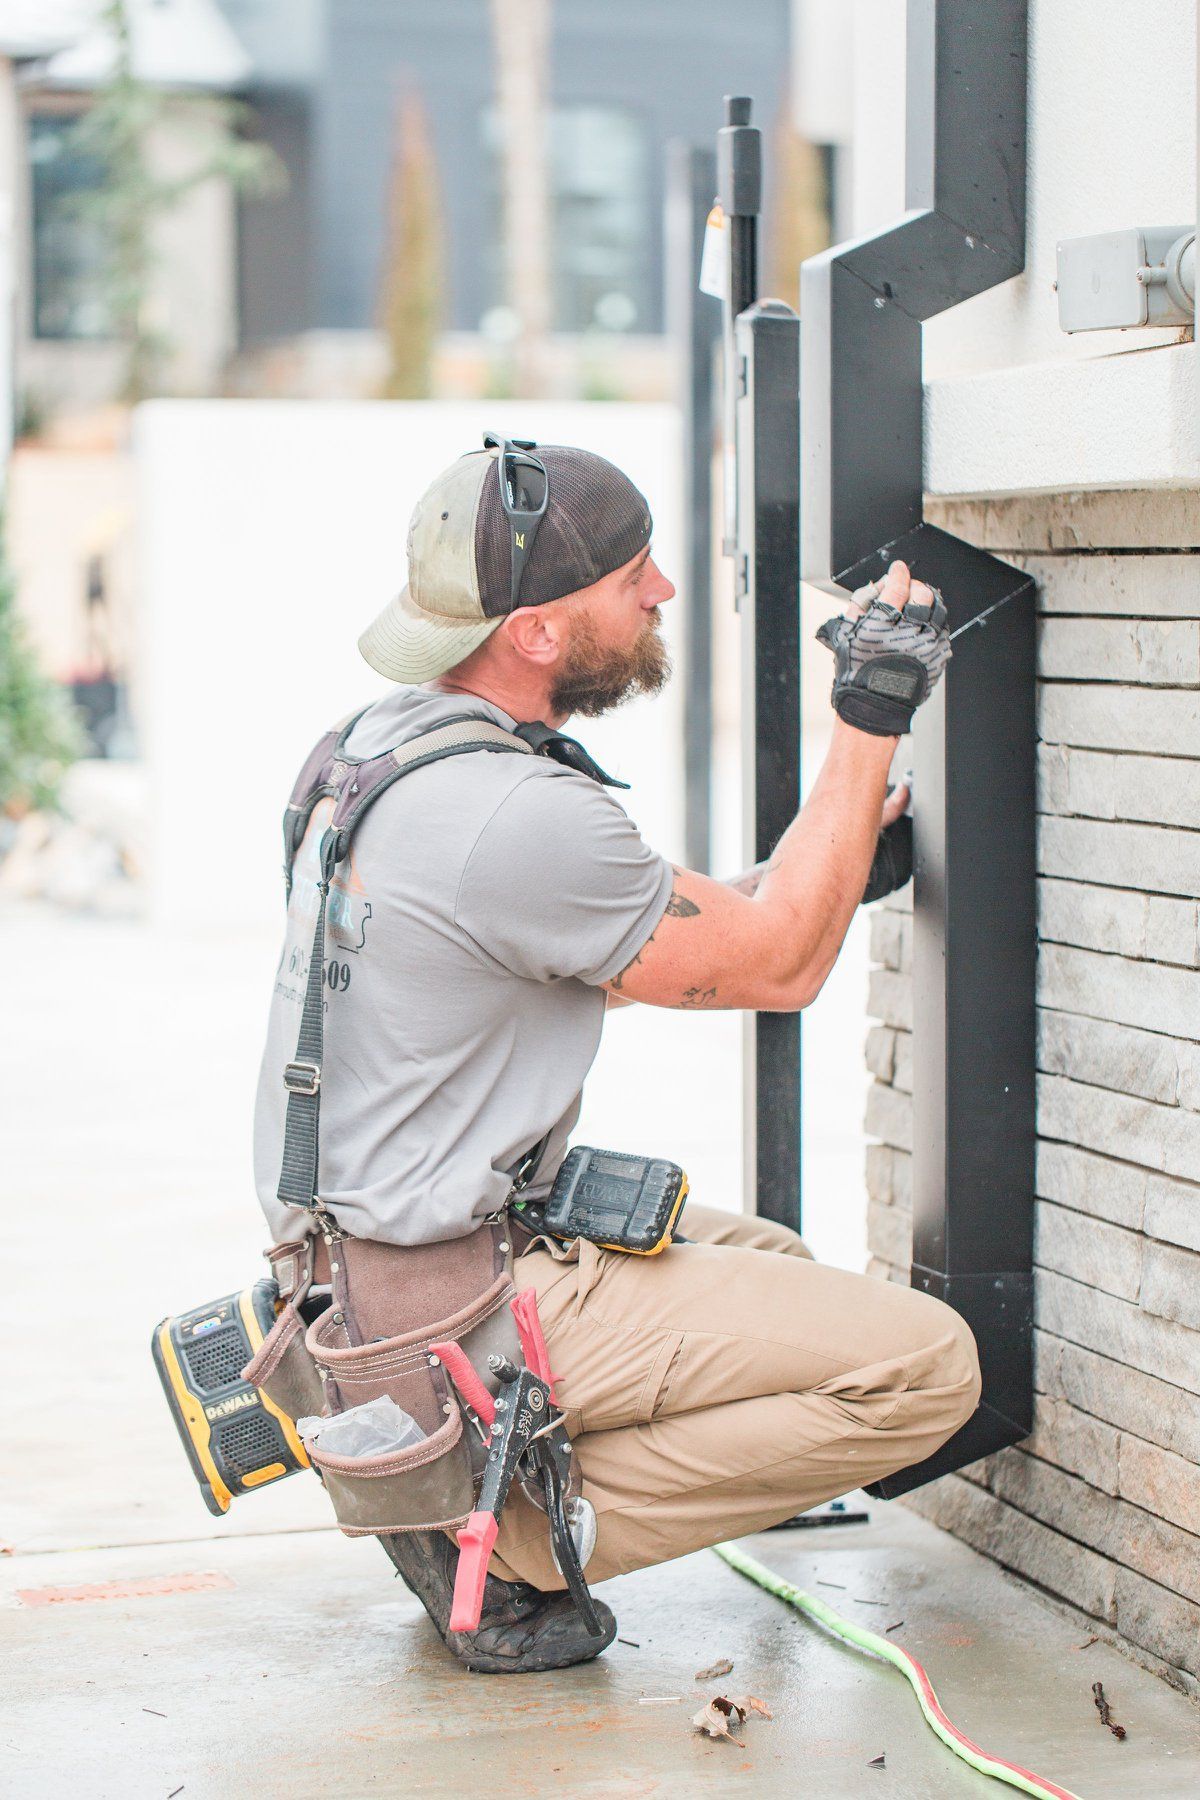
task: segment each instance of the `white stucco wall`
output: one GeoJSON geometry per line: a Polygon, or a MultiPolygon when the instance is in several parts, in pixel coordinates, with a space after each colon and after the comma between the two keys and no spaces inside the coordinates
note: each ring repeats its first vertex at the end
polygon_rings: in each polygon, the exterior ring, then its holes
{"type": "Polygon", "coordinates": [[[1104,331],[1069,336],[1059,328],[1054,284],[1058,240],[1139,225],[1191,224],[1196,218],[1196,0],[1148,0],[1134,8],[1115,0],[1030,0],[1027,260],[1024,274],[929,322],[925,328],[925,374],[930,387],[926,420],[926,486],[932,492],[975,494],[1200,484],[1200,459],[1194,346],[1181,344],[1179,330],[1104,331]]]}
{"type": "MultiPolygon", "coordinates": [[[[1029,0],[1027,259],[1024,274],[930,321],[925,328],[927,489],[936,493],[975,495],[1087,488],[1200,485],[1200,436],[1195,350],[1181,345],[1179,330],[1105,331],[1069,336],[1060,329],[1054,286],[1058,240],[1142,225],[1192,224],[1196,217],[1197,110],[1195,0],[1029,0]]],[[[877,231],[903,211],[905,0],[845,0],[835,22],[822,0],[794,0],[796,114],[802,129],[842,130],[849,117],[853,233],[877,231]]]]}
{"type": "Polygon", "coordinates": [[[1050,360],[1089,359],[1176,341],[1179,332],[1142,330],[1068,335],[1059,330],[1054,282],[1057,240],[1145,224],[1193,223],[1196,215],[1196,0],[1059,0],[1029,0],[1027,255],[1025,274],[928,323],[925,332],[926,375],[929,379],[1050,360]]]}

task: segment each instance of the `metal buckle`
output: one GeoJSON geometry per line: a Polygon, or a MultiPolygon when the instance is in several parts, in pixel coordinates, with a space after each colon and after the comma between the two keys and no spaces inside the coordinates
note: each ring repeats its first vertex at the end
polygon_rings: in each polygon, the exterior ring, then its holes
{"type": "Polygon", "coordinates": [[[347,1235],[341,1228],[319,1198],[314,1197],[312,1216],[326,1243],[331,1246],[346,1240],[347,1235]]]}
{"type": "Polygon", "coordinates": [[[289,1093],[313,1097],[317,1095],[321,1081],[321,1069],[319,1065],[309,1062],[293,1061],[286,1064],[283,1074],[283,1083],[289,1093]]]}

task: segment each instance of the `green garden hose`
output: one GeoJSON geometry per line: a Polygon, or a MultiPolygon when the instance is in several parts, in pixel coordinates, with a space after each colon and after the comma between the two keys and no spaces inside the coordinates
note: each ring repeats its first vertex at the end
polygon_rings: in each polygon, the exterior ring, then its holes
{"type": "Polygon", "coordinates": [[[988,1755],[954,1726],[941,1707],[925,1669],[906,1649],[841,1617],[821,1601],[788,1582],[729,1542],[714,1546],[715,1553],[731,1567],[860,1650],[878,1656],[897,1667],[912,1686],[928,1724],[947,1747],[976,1770],[1042,1800],[1079,1800],[1068,1790],[1004,1760],[988,1755]]]}

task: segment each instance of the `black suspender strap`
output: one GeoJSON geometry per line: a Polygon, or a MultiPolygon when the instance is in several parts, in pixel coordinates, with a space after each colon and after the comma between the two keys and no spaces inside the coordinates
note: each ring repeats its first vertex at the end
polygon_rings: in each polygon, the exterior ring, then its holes
{"type": "Polygon", "coordinates": [[[535,752],[589,777],[600,785],[628,789],[630,784],[607,775],[578,741],[538,721],[516,724],[514,735],[520,738],[535,752]]]}
{"type": "Polygon", "coordinates": [[[311,950],[295,1058],[284,1067],[283,1080],[288,1094],[282,1167],[277,1196],[283,1202],[322,1214],[316,1191],[319,1160],[320,1090],[324,1043],[325,924],[329,889],[337,860],[338,833],[331,829],[323,834],[319,850],[320,876],[318,883],[319,903],[311,950]]]}
{"type": "Polygon", "coordinates": [[[288,1095],[281,1174],[276,1194],[280,1202],[309,1211],[330,1238],[342,1235],[319,1199],[319,1130],[324,1041],[326,917],[329,890],[338,864],[347,855],[353,833],[371,804],[394,782],[415,769],[446,757],[481,750],[533,754],[533,748],[500,726],[475,716],[455,719],[368,763],[350,763],[343,772],[343,791],[336,797],[333,823],[322,836],[319,852],[318,906],[295,1056],[285,1067],[283,1078],[288,1095]],[[373,779],[365,778],[368,767],[374,771],[373,779]]]}

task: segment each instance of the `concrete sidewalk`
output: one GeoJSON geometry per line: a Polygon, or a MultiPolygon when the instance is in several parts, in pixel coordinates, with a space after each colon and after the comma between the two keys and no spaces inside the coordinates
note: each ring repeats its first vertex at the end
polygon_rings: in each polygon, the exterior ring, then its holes
{"type": "MultiPolygon", "coordinates": [[[[607,1584],[601,1591],[618,1613],[622,1639],[597,1664],[540,1678],[471,1677],[451,1661],[376,1546],[326,1529],[15,1557],[4,1567],[0,1638],[7,1667],[2,1790],[14,1800],[74,1794],[111,1800],[213,1800],[225,1796],[432,1796],[584,1794],[602,1800],[727,1794],[833,1800],[876,1794],[898,1800],[983,1796],[1001,1789],[953,1758],[925,1727],[900,1674],[833,1641],[705,1553],[607,1584]],[[760,1695],[776,1716],[746,1723],[743,1749],[697,1735],[690,1716],[716,1693],[760,1695]],[[701,1683],[694,1674],[724,1656],[735,1663],[729,1676],[701,1683]]],[[[1195,1796],[1200,1736],[1192,1704],[1103,1644],[1081,1649],[1085,1634],[982,1559],[902,1508],[874,1508],[871,1524],[815,1533],[772,1533],[747,1543],[756,1555],[845,1614],[878,1631],[904,1620],[895,1636],[926,1662],[950,1716],[987,1748],[1054,1777],[1088,1800],[1195,1796]],[[1099,1678],[1130,1737],[1120,1744],[1099,1726],[1089,1687],[1099,1678]]]]}
{"type": "MultiPolygon", "coordinates": [[[[901,1676],[831,1640],[706,1554],[608,1584],[623,1640],[595,1665],[540,1679],[474,1678],[454,1666],[375,1544],[342,1539],[314,1479],[305,1475],[238,1502],[225,1521],[205,1513],[167,1416],[147,1352],[154,1320],[254,1279],[262,1238],[247,1175],[249,1111],[275,943],[260,937],[218,942],[31,910],[7,916],[6,1030],[0,1037],[8,1266],[4,1311],[8,1367],[0,1479],[0,1652],[5,1672],[0,1732],[0,1792],[15,1796],[198,1800],[198,1796],[459,1795],[494,1787],[518,1797],[576,1793],[616,1800],[742,1791],[755,1796],[982,1796],[1000,1789],[955,1761],[925,1727],[901,1676]],[[714,1692],[759,1694],[776,1716],[747,1724],[744,1751],[694,1735],[690,1715],[714,1692]],[[735,1660],[731,1675],[703,1685],[693,1675],[722,1656],[735,1660]]],[[[987,1749],[1033,1766],[1083,1796],[1193,1796],[1200,1788],[1200,1717],[1191,1703],[1102,1644],[999,1570],[901,1507],[872,1505],[870,1525],[766,1536],[751,1545],[761,1559],[861,1623],[892,1633],[923,1659],[951,1715],[987,1749]],[[1089,1689],[1100,1678],[1129,1737],[1122,1745],[1100,1727],[1089,1689]]],[[[616,1018],[588,1104],[594,1139],[635,1148],[670,1141],[707,1200],[736,1190],[737,1019],[642,1013],[616,1018]]]]}

